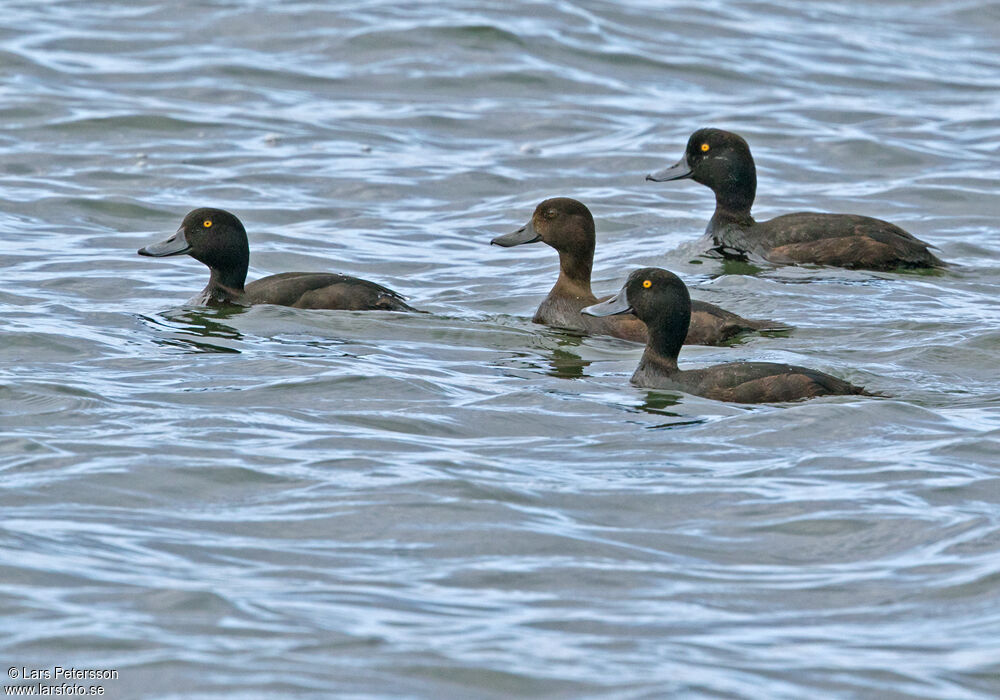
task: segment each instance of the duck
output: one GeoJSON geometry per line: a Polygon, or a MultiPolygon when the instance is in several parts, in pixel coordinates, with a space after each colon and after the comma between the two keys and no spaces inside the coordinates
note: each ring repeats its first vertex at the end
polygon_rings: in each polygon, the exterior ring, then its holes
{"type": "Polygon", "coordinates": [[[737,134],[716,128],[702,128],[690,135],[683,157],[674,165],[646,176],[649,181],[662,182],[689,178],[710,188],[716,195],[716,209],[705,231],[715,251],[726,257],[746,260],[753,256],[775,264],[802,264],[882,271],[910,268],[941,268],[947,265],[929,250],[931,246],[894,224],[875,218],[860,215],[805,212],[787,214],[759,223],[750,215],[756,192],[756,174],[754,161],[747,142],[737,134]]]}
{"type": "Polygon", "coordinates": [[[270,304],[305,309],[417,311],[406,303],[401,295],[383,286],[363,279],[332,273],[288,272],[268,276],[245,284],[250,257],[248,239],[243,223],[233,213],[217,208],[197,208],[186,215],[176,233],[161,242],[148,245],[138,250],[139,256],[164,257],[187,254],[209,267],[210,279],[204,290],[189,301],[190,305],[217,306],[248,306],[256,304],[270,304]]]}
{"type": "Polygon", "coordinates": [[[744,403],[777,403],[830,395],[872,395],[863,388],[828,374],[801,366],[766,362],[731,362],[698,369],[683,370],[678,367],[678,356],[690,322],[690,298],[686,286],[676,275],[664,269],[648,267],[632,272],[618,293],[606,301],[584,308],[582,314],[598,317],[607,317],[626,314],[634,316],[643,321],[649,329],[649,338],[638,366],[631,378],[631,383],[640,387],[674,390],[722,401],[744,403]]]}
{"type": "MultiPolygon", "coordinates": [[[[532,322],[591,335],[607,335],[643,343],[648,339],[645,324],[635,317],[596,318],[581,315],[581,310],[600,301],[591,290],[591,277],[596,239],[593,215],[583,203],[569,197],[555,197],[540,202],[526,225],[510,233],[493,238],[490,244],[505,247],[542,242],[559,252],[560,270],[558,279],[535,313],[532,322]]],[[[746,319],[707,302],[693,301],[690,326],[685,340],[686,344],[719,345],[742,333],[764,330],[787,330],[789,326],[771,321],[746,319]]]]}

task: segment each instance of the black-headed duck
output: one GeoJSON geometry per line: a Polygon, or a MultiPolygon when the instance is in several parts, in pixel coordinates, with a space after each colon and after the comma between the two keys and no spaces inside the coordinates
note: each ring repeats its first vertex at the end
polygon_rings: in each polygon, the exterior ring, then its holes
{"type": "Polygon", "coordinates": [[[712,189],[716,196],[716,208],[706,230],[713,243],[714,249],[728,257],[746,258],[749,254],[777,264],[818,264],[854,269],[889,270],[900,268],[938,268],[946,265],[928,249],[928,245],[894,224],[878,219],[859,215],[804,212],[783,215],[767,221],[756,222],[750,214],[756,191],[755,165],[747,142],[736,134],[718,129],[704,128],[692,133],[681,161],[668,168],[648,175],[646,179],[658,182],[690,178],[712,189]]]}
{"type": "MultiPolygon", "coordinates": [[[[559,253],[560,271],[557,281],[534,315],[533,322],[589,334],[609,335],[639,342],[647,342],[646,325],[634,317],[595,318],[581,315],[581,310],[599,301],[591,289],[591,276],[595,245],[595,224],[590,210],[578,200],[561,197],[545,200],[537,206],[530,221],[517,231],[494,238],[490,243],[504,247],[539,242],[544,242],[559,253]]],[[[771,321],[749,320],[706,302],[692,301],[690,328],[684,341],[688,344],[716,345],[746,331],[780,329],[788,327],[771,321]]]]}
{"type": "Polygon", "coordinates": [[[249,248],[246,232],[238,217],[226,211],[212,208],[201,208],[192,211],[186,216],[175,234],[166,240],[140,248],[137,253],[144,256],[161,257],[187,254],[209,267],[211,272],[209,283],[202,292],[187,303],[210,306],[272,304],[307,309],[375,310],[414,311],[399,294],[385,287],[362,279],[331,273],[288,272],[273,275],[245,284],[249,261],[249,248]]]}
{"type": "Polygon", "coordinates": [[[673,273],[657,268],[643,268],[632,273],[618,294],[604,302],[583,309],[584,314],[602,317],[624,314],[634,315],[646,323],[649,329],[649,339],[637,369],[631,379],[632,384],[642,387],[676,390],[718,400],[746,403],[781,402],[827,395],[870,395],[864,389],[822,372],[795,365],[761,362],[736,362],[689,370],[678,369],[677,359],[690,322],[690,299],[685,284],[673,273]]]}

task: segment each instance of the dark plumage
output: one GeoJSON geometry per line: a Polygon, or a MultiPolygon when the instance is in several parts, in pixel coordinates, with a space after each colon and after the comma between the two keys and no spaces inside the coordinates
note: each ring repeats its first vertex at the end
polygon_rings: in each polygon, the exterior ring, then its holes
{"type": "Polygon", "coordinates": [[[176,233],[164,241],[144,247],[138,251],[139,255],[158,257],[188,254],[209,267],[211,271],[210,281],[204,290],[188,303],[213,306],[236,305],[246,306],[263,303],[310,309],[372,310],[414,311],[399,294],[385,287],[365,280],[338,274],[326,273],[287,272],[269,276],[244,285],[249,263],[249,247],[245,229],[237,217],[223,210],[208,208],[195,209],[187,215],[176,233]]]}
{"type": "Polygon", "coordinates": [[[649,339],[639,364],[630,381],[637,386],[677,390],[718,400],[746,403],[781,402],[827,395],[871,395],[863,389],[825,373],[799,366],[764,362],[739,362],[722,364],[694,370],[678,369],[677,360],[690,318],[690,300],[686,287],[676,275],[658,268],[643,268],[632,273],[619,293],[605,302],[584,309],[582,313],[601,317],[620,314],[633,314],[646,323],[649,329],[649,339]]]}
{"type": "Polygon", "coordinates": [[[716,210],[706,230],[716,250],[727,256],[744,258],[750,254],[778,264],[819,264],[856,269],[889,270],[900,268],[941,268],[946,264],[929,251],[927,244],[892,223],[866,216],[807,212],[788,214],[757,223],[750,214],[756,191],[755,165],[746,141],[736,134],[718,129],[700,129],[690,136],[683,158],[675,165],[647,176],[647,180],[662,181],[690,178],[712,189],[716,196],[716,210]]]}
{"type": "MultiPolygon", "coordinates": [[[[519,230],[493,239],[491,243],[506,247],[542,241],[559,252],[560,274],[554,286],[535,313],[533,322],[593,334],[610,335],[640,342],[647,341],[646,325],[634,317],[595,318],[580,315],[582,309],[599,301],[591,290],[591,275],[595,244],[595,228],[593,218],[587,207],[578,201],[570,198],[551,198],[538,205],[530,221],[519,230]]],[[[705,302],[693,301],[690,327],[685,342],[689,344],[717,345],[741,333],[754,330],[776,330],[788,327],[769,321],[749,320],[705,302]]]]}

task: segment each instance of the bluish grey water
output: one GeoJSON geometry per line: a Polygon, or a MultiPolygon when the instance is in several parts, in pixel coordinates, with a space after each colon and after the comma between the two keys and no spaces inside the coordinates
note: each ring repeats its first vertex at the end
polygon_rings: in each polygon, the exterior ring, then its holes
{"type": "Polygon", "coordinates": [[[31,2],[3,3],[0,40],[0,662],[17,669],[116,668],[105,697],[492,697],[989,698],[1000,695],[1000,194],[1000,9],[986,0],[915,2],[281,2],[31,2]],[[545,247],[490,249],[490,237],[521,225],[543,197],[569,195],[590,205],[599,226],[594,288],[609,293],[637,265],[661,265],[681,274],[698,296],[749,316],[794,323],[788,338],[750,338],[731,348],[686,347],[685,365],[743,359],[799,362],[890,395],[749,407],[629,387],[641,348],[612,338],[576,338],[530,324],[531,314],[556,277],[556,254],[545,247]],[[707,124],[735,130],[749,139],[759,165],[758,218],[804,209],[862,213],[889,219],[936,246],[955,267],[938,276],[769,267],[749,275],[697,256],[696,241],[714,206],[710,191],[694,183],[646,184],[643,174],[677,160],[691,131],[707,124]],[[134,250],[173,231],[189,208],[208,205],[234,210],[251,234],[251,278],[285,270],[334,270],[395,287],[431,315],[306,311],[264,306],[234,313],[181,307],[208,277],[197,261],[140,259],[134,250]]]}

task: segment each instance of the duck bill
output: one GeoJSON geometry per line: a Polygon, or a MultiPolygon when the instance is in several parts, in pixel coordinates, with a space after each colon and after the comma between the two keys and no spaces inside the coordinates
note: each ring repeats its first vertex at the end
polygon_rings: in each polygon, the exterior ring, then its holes
{"type": "Polygon", "coordinates": [[[525,226],[513,232],[496,237],[491,241],[491,245],[497,245],[503,247],[509,247],[541,241],[541,237],[535,230],[530,220],[525,226]]]}
{"type": "Polygon", "coordinates": [[[623,288],[618,294],[600,303],[592,305],[581,310],[581,313],[597,317],[611,316],[628,313],[632,313],[633,309],[628,299],[626,290],[623,288]]]}
{"type": "Polygon", "coordinates": [[[691,177],[693,172],[687,162],[686,156],[675,164],[667,168],[651,173],[646,176],[646,181],[662,182],[683,179],[691,177]]]}
{"type": "Polygon", "coordinates": [[[179,228],[177,232],[169,238],[163,241],[145,246],[137,251],[139,255],[154,257],[163,257],[184,254],[190,251],[191,247],[186,238],[183,229],[179,228]]]}

